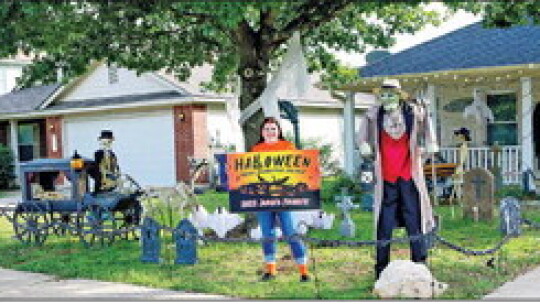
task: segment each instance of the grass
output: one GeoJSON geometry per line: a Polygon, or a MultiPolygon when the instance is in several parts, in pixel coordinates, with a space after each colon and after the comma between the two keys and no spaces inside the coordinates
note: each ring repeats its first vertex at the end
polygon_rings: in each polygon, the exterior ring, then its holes
{"type": "MultiPolygon", "coordinates": [[[[301,284],[287,244],[280,243],[278,247],[278,276],[274,282],[258,283],[262,269],[260,244],[250,244],[212,243],[198,247],[199,264],[191,266],[174,265],[174,248],[170,239],[165,236],[162,247],[162,264],[144,264],[139,262],[140,248],[137,242],[118,241],[112,247],[86,249],[73,237],[50,237],[43,247],[26,246],[13,239],[11,226],[4,218],[0,218],[0,267],[53,274],[62,278],[81,278],[132,283],[141,285],[178,290],[219,294],[242,298],[267,299],[372,299],[374,251],[371,247],[353,248],[316,248],[310,245],[310,266],[314,281],[301,284]]],[[[449,284],[449,288],[439,299],[478,299],[514,277],[540,264],[540,230],[524,229],[523,235],[504,246],[502,251],[493,256],[469,257],[438,245],[430,251],[429,266],[438,280],[449,284]],[[495,268],[486,267],[486,261],[495,256],[495,268]]],[[[460,209],[456,213],[456,217],[452,219],[450,206],[438,206],[435,211],[443,218],[441,235],[450,240],[463,246],[478,249],[489,248],[501,238],[498,228],[498,220],[477,223],[461,219],[460,209]]],[[[353,211],[353,218],[357,226],[357,239],[372,239],[372,212],[353,211]]],[[[198,197],[198,202],[204,204],[210,213],[218,206],[227,204],[227,195],[222,193],[208,193],[198,197]]],[[[345,239],[338,234],[340,220],[336,219],[333,230],[313,230],[309,236],[327,239],[345,239]]],[[[409,259],[408,244],[394,244],[392,248],[392,259],[409,259]]],[[[526,217],[540,221],[540,212],[527,211],[526,217]]],[[[326,202],[323,207],[327,211],[337,213],[334,203],[326,202]]],[[[403,230],[396,230],[394,236],[404,236],[403,230]]]]}

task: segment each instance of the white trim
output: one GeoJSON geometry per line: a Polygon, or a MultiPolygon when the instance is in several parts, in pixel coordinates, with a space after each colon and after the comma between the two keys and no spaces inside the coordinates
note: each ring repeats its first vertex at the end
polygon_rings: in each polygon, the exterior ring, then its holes
{"type": "Polygon", "coordinates": [[[486,90],[486,95],[502,95],[514,93],[517,94],[517,90],[507,90],[509,89],[504,90],[500,89],[502,90],[486,90]]]}
{"type": "Polygon", "coordinates": [[[534,105],[532,93],[532,84],[531,77],[521,77],[521,95],[522,99],[521,106],[521,135],[520,133],[522,150],[522,170],[535,169],[533,147],[533,132],[532,128],[534,105]]]}
{"type": "Polygon", "coordinates": [[[345,155],[344,166],[345,172],[352,177],[355,172],[354,150],[355,132],[355,114],[354,112],[355,96],[354,92],[348,92],[343,108],[344,130],[343,134],[344,138],[343,142],[344,144],[344,157],[345,155]]]}
{"type": "Polygon", "coordinates": [[[168,79],[162,75],[157,72],[152,72],[148,74],[154,78],[161,83],[165,85],[170,87],[176,91],[184,95],[191,94],[188,91],[180,86],[179,86],[172,81],[168,79]]]}
{"type": "Polygon", "coordinates": [[[66,87],[66,85],[63,85],[59,87],[38,107],[39,110],[43,110],[47,107],[63,92],[66,87]]]}

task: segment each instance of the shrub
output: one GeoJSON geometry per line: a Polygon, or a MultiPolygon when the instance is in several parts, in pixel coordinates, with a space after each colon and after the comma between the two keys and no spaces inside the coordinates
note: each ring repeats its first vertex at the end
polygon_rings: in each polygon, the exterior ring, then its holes
{"type": "MultiPolygon", "coordinates": [[[[325,175],[332,175],[339,174],[341,170],[338,160],[333,159],[334,148],[332,144],[324,142],[319,138],[308,138],[306,139],[301,139],[300,142],[302,146],[302,149],[313,150],[319,150],[319,159],[321,168],[321,172],[325,175]]],[[[294,142],[294,135],[288,133],[283,136],[289,141],[294,142]]]]}
{"type": "Polygon", "coordinates": [[[0,144],[0,189],[7,189],[12,188],[15,184],[14,163],[14,159],[13,154],[10,148],[4,145],[0,144]]]}
{"type": "Polygon", "coordinates": [[[350,177],[343,173],[341,173],[334,176],[327,178],[323,179],[321,192],[321,196],[322,200],[328,203],[335,203],[334,196],[341,195],[342,188],[346,188],[348,195],[354,196],[353,200],[356,204],[360,201],[362,192],[360,188],[359,182],[350,177]]]}
{"type": "Polygon", "coordinates": [[[538,197],[536,194],[532,193],[528,193],[523,190],[521,186],[515,185],[508,185],[502,187],[497,191],[495,195],[497,199],[501,199],[508,196],[514,197],[521,200],[522,199],[537,199],[538,197]]]}

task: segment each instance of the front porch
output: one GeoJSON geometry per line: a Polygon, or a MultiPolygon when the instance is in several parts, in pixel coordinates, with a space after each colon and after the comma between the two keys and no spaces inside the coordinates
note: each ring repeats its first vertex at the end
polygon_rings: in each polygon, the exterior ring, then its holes
{"type": "MultiPolygon", "coordinates": [[[[504,184],[520,184],[522,180],[522,172],[529,170],[538,173],[539,167],[535,143],[540,135],[540,108],[537,104],[540,99],[540,65],[536,64],[436,72],[364,78],[342,89],[351,92],[369,92],[380,84],[384,78],[395,78],[399,80],[403,89],[413,97],[427,102],[426,107],[434,125],[439,144],[442,158],[449,163],[459,163],[459,144],[452,131],[463,127],[470,130],[471,138],[465,170],[477,167],[490,169],[496,160],[491,148],[497,143],[501,148],[498,159],[498,166],[501,171],[504,184]],[[465,118],[465,111],[473,113],[465,118]]],[[[350,174],[354,173],[354,169],[358,164],[355,159],[356,164],[346,169],[350,174]]],[[[348,94],[349,98],[348,103],[354,103],[353,94],[348,94]]],[[[346,134],[346,140],[355,141],[351,134],[346,134]]],[[[350,115],[345,111],[344,118],[350,121],[350,115]]]]}

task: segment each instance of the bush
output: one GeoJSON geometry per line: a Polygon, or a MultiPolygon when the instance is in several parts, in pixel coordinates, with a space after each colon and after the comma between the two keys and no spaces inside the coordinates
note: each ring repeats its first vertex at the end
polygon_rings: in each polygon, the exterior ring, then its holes
{"type": "Polygon", "coordinates": [[[362,192],[360,188],[359,182],[345,174],[341,173],[331,177],[323,179],[321,193],[321,199],[325,202],[331,203],[335,203],[334,197],[341,194],[342,188],[346,188],[348,195],[354,196],[353,201],[356,203],[360,202],[362,192]]]}
{"type": "Polygon", "coordinates": [[[0,144],[0,189],[7,189],[12,188],[15,184],[14,163],[14,159],[13,154],[10,148],[4,145],[0,144]]]}
{"type": "Polygon", "coordinates": [[[497,199],[501,199],[508,196],[514,197],[521,200],[524,199],[537,199],[538,197],[536,194],[532,193],[528,193],[523,190],[521,186],[515,185],[508,185],[502,187],[497,191],[495,195],[497,199]]]}
{"type": "MultiPolygon", "coordinates": [[[[321,138],[308,138],[306,139],[300,140],[303,149],[310,150],[319,150],[319,159],[321,168],[321,172],[325,175],[332,175],[339,174],[341,170],[340,166],[338,161],[332,158],[334,149],[332,144],[323,142],[321,138]]],[[[285,139],[294,143],[294,137],[292,134],[288,133],[284,135],[285,139]]]]}

